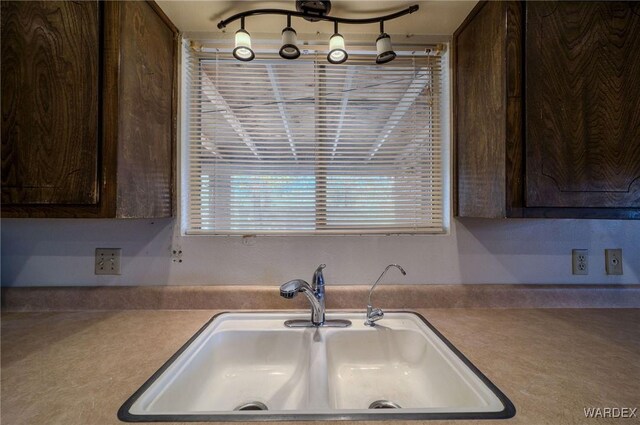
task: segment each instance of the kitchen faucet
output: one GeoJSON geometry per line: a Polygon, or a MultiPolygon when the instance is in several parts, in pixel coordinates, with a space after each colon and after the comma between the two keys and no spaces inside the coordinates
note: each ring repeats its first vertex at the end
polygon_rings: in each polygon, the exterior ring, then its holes
{"type": "Polygon", "coordinates": [[[383,318],[384,316],[382,309],[378,308],[373,308],[371,302],[371,296],[373,291],[376,286],[381,280],[389,268],[393,267],[398,268],[402,275],[406,275],[405,271],[400,265],[396,264],[389,264],[385,269],[376,281],[371,288],[369,292],[367,309],[365,325],[370,326],[375,326],[375,322],[383,318]]]}
{"type": "Polygon", "coordinates": [[[311,305],[311,320],[287,320],[284,326],[291,327],[346,327],[351,325],[351,322],[347,320],[325,320],[325,282],[322,270],[327,266],[321,263],[314,272],[312,279],[312,284],[310,285],[305,281],[301,279],[295,279],[287,282],[280,287],[280,294],[283,298],[288,299],[294,298],[300,292],[304,293],[311,305]]]}

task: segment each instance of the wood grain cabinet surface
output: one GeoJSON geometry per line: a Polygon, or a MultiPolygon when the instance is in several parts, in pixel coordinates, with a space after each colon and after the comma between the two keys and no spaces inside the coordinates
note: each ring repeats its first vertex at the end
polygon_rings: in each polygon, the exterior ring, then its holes
{"type": "Polygon", "coordinates": [[[146,218],[169,217],[173,215],[178,31],[154,2],[40,1],[2,1],[2,217],[75,217],[146,218]]]}
{"type": "Polygon", "coordinates": [[[43,1],[23,2],[3,1],[1,5],[2,25],[1,75],[2,99],[2,204],[73,204],[92,205],[98,202],[98,179],[97,158],[99,146],[98,123],[99,62],[99,25],[98,4],[94,2],[51,2],[43,1]]]}
{"type": "Polygon", "coordinates": [[[454,83],[455,185],[456,215],[460,217],[490,217],[640,218],[640,27],[640,3],[636,2],[481,2],[454,34],[454,83]]]}

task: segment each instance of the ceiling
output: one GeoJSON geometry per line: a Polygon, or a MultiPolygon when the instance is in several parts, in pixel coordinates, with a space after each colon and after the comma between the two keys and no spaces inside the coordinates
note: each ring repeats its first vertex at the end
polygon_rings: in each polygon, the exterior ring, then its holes
{"type": "MultiPolygon", "coordinates": [[[[405,35],[452,35],[478,1],[373,1],[354,0],[350,1],[333,1],[330,15],[353,18],[362,18],[387,14],[403,9],[416,3],[421,7],[417,12],[386,23],[385,30],[388,34],[405,35]]],[[[156,1],[181,32],[211,32],[214,38],[217,34],[222,36],[223,31],[217,29],[216,24],[223,19],[240,12],[260,8],[277,8],[295,10],[294,0],[280,1],[220,1],[204,0],[200,1],[184,0],[158,0],[156,1]]],[[[246,28],[250,33],[279,34],[286,23],[285,16],[258,16],[246,18],[246,28]]],[[[332,22],[310,23],[300,18],[294,18],[292,24],[299,34],[330,34],[333,30],[332,22]]],[[[344,34],[374,34],[378,32],[378,24],[369,25],[341,25],[339,31],[344,34]]],[[[239,26],[239,22],[231,23],[226,31],[235,32],[239,26]]]]}

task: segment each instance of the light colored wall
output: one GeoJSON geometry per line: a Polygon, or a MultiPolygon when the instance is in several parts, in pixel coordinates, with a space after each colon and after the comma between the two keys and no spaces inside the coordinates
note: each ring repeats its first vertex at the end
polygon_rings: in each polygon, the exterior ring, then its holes
{"type": "Polygon", "coordinates": [[[218,285],[224,284],[276,285],[293,278],[310,279],[313,270],[320,263],[328,264],[325,275],[329,284],[370,284],[388,263],[396,262],[405,267],[408,273],[404,278],[390,272],[388,283],[640,283],[640,221],[574,220],[452,220],[450,235],[282,237],[260,237],[254,238],[181,236],[173,220],[129,220],[4,219],[2,223],[2,286],[105,285],[218,285]],[[122,276],[97,276],[93,274],[94,252],[97,247],[122,248],[122,276]],[[603,248],[623,248],[624,276],[605,276],[603,248]],[[588,276],[571,276],[571,248],[588,248],[590,256],[590,272],[588,276]],[[171,249],[183,250],[183,263],[172,262],[171,249]]]}
{"type": "MultiPolygon", "coordinates": [[[[1,222],[2,286],[109,285],[219,285],[227,284],[276,285],[293,278],[310,278],[317,264],[326,263],[325,275],[329,284],[371,284],[388,263],[397,262],[408,271],[405,278],[389,273],[387,283],[427,284],[432,283],[640,283],[640,221],[576,220],[483,220],[477,219],[451,220],[449,235],[280,237],[260,237],[256,238],[181,236],[177,220],[8,219],[1,222]],[[122,248],[122,274],[118,276],[94,276],[94,249],[99,248],[122,248]],[[603,248],[623,248],[624,276],[605,276],[603,248]],[[590,272],[587,276],[571,276],[571,252],[573,248],[589,248],[590,272]],[[172,261],[172,250],[182,250],[182,263],[172,261]]],[[[449,139],[447,113],[443,113],[443,139],[449,139]]],[[[445,75],[443,109],[448,111],[447,80],[445,75]]],[[[444,146],[443,162],[449,160],[448,147],[444,146]]]]}

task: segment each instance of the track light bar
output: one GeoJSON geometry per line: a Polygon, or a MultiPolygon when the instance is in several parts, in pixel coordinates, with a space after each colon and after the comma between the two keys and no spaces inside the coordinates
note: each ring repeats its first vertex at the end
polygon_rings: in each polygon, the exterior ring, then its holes
{"type": "Polygon", "coordinates": [[[357,19],[336,17],[281,9],[259,9],[242,12],[234,15],[224,20],[220,21],[217,25],[218,29],[223,29],[229,24],[237,20],[248,16],[263,15],[283,15],[297,17],[307,18],[315,20],[336,22],[342,24],[369,24],[392,20],[408,14],[414,13],[419,9],[419,5],[413,5],[405,9],[388,15],[376,17],[357,19]]]}
{"type": "MultiPolygon", "coordinates": [[[[228,24],[237,20],[241,19],[241,28],[235,33],[235,47],[232,55],[237,59],[243,61],[250,61],[254,59],[255,55],[251,47],[251,40],[250,35],[245,29],[245,17],[259,15],[287,15],[287,25],[282,32],[282,46],[279,53],[282,58],[289,59],[297,59],[300,55],[300,51],[297,45],[297,34],[291,25],[291,16],[306,18],[310,22],[325,21],[334,22],[334,32],[329,41],[329,52],[326,59],[333,64],[340,64],[345,62],[348,58],[344,37],[338,31],[338,24],[365,24],[380,23],[380,34],[375,42],[377,51],[376,64],[382,64],[392,61],[397,56],[392,48],[390,36],[384,32],[384,22],[415,12],[420,8],[417,4],[403,10],[387,15],[377,17],[357,19],[328,16],[322,13],[314,13],[307,11],[294,11],[279,9],[259,9],[242,12],[221,21],[217,25],[219,29],[225,28],[228,24]]],[[[330,9],[330,1],[323,2],[325,8],[324,13],[330,9]]]]}

